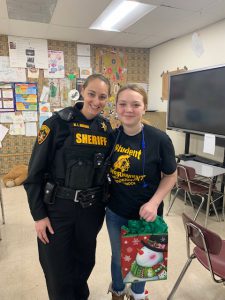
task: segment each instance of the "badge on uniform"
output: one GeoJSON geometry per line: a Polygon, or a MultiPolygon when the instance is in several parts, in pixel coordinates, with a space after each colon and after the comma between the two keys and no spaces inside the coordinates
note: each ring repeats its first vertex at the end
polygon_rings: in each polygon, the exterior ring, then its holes
{"type": "Polygon", "coordinates": [[[42,144],[47,138],[50,132],[50,128],[47,126],[46,125],[42,125],[38,133],[38,144],[42,144]]]}
{"type": "Polygon", "coordinates": [[[105,122],[103,122],[101,123],[101,127],[106,133],[107,129],[107,126],[105,122]]]}

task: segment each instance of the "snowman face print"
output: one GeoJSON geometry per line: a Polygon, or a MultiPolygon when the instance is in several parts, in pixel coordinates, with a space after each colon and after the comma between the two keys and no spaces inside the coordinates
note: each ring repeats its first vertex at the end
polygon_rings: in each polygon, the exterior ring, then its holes
{"type": "Polygon", "coordinates": [[[163,253],[161,252],[157,252],[150,249],[144,246],[140,250],[139,249],[136,257],[136,261],[139,266],[144,267],[151,267],[163,261],[163,253]]]}

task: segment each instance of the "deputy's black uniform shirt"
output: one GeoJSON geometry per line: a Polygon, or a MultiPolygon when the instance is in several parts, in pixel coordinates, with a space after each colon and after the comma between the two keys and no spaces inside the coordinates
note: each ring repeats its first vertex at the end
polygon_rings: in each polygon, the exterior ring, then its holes
{"type": "MultiPolygon", "coordinates": [[[[112,130],[109,121],[102,117],[98,116],[91,120],[86,119],[77,107],[64,109],[68,117],[67,109],[69,109],[69,120],[64,120],[57,114],[46,120],[43,124],[39,132],[37,140],[34,146],[29,165],[29,170],[28,177],[24,184],[27,193],[30,209],[34,220],[44,219],[47,215],[46,207],[43,201],[43,195],[45,183],[50,180],[60,185],[79,189],[79,186],[76,187],[76,183],[81,185],[88,177],[93,170],[94,158],[95,153],[102,153],[106,159],[111,146],[109,137],[112,130]],[[69,182],[68,174],[72,159],[82,158],[81,159],[88,162],[89,167],[85,168],[85,175],[78,173],[74,181],[74,174],[71,182],[69,182]],[[66,184],[66,176],[69,183],[66,184]]],[[[93,187],[93,183],[85,182],[88,188],[93,187]]]]}
{"type": "MultiPolygon", "coordinates": [[[[172,174],[176,169],[176,163],[174,149],[171,141],[168,135],[160,130],[145,124],[142,132],[134,136],[128,136],[122,131],[115,147],[115,150],[112,159],[112,166],[110,171],[112,182],[110,189],[110,200],[108,207],[117,214],[128,219],[140,219],[139,210],[142,205],[150,200],[158,188],[161,178],[161,172],[168,174],[172,174]]],[[[163,203],[161,204],[158,210],[158,214],[162,214],[163,203]]]]}

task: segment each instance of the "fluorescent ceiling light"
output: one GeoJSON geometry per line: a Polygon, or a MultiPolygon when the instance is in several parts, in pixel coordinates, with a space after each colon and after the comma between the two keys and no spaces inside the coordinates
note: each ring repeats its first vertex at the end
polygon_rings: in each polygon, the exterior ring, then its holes
{"type": "Polygon", "coordinates": [[[156,8],[156,6],[135,1],[122,0],[113,0],[109,5],[90,27],[90,29],[104,30],[111,31],[122,31],[136,22],[151,11],[156,8]]]}

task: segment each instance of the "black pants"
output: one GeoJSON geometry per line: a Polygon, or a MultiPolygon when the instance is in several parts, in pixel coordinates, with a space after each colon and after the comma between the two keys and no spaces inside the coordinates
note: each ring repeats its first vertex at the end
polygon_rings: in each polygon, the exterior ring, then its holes
{"type": "Polygon", "coordinates": [[[54,204],[48,206],[49,217],[54,231],[54,235],[49,234],[50,243],[45,245],[38,239],[39,256],[40,262],[44,272],[50,300],[88,300],[89,292],[87,281],[95,263],[96,238],[98,233],[102,226],[105,213],[105,209],[102,203],[95,203],[92,207],[82,208],[79,203],[58,198],[54,204]]]}

